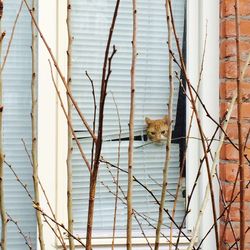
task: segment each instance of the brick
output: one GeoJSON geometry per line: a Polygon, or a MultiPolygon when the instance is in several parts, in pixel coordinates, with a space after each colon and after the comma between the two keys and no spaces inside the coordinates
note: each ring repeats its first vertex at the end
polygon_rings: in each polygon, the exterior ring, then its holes
{"type": "MultiPolygon", "coordinates": [[[[235,123],[229,123],[226,131],[228,136],[230,139],[234,140],[238,139],[238,125],[235,123]]],[[[246,144],[250,144],[250,139],[248,133],[249,135],[250,127],[250,123],[246,122],[245,124],[243,121],[242,126],[242,134],[243,142],[245,143],[246,139],[249,143],[246,144]]]]}
{"type": "MultiPolygon", "coordinates": [[[[239,250],[239,245],[234,247],[227,246],[229,245],[227,244],[223,243],[225,244],[222,243],[220,247],[220,250],[239,250]]],[[[246,247],[245,245],[244,250],[250,250],[250,246],[246,247]]]]}
{"type": "MultiPolygon", "coordinates": [[[[220,64],[220,78],[236,79],[237,77],[237,65],[236,61],[221,61],[220,64]]],[[[250,77],[250,68],[249,66],[245,72],[244,78],[249,77],[250,77]]],[[[241,61],[241,69],[243,68],[245,63],[241,61]]]]}
{"type": "MultiPolygon", "coordinates": [[[[242,106],[242,117],[244,118],[248,118],[249,116],[250,107],[250,103],[243,103],[242,106]]],[[[224,117],[224,116],[228,109],[230,104],[231,103],[227,102],[225,103],[221,103],[220,106],[220,117],[224,117]]],[[[237,104],[235,104],[233,108],[232,115],[231,113],[231,118],[237,118],[237,104]]]]}
{"type": "MultiPolygon", "coordinates": [[[[229,101],[232,97],[236,88],[237,67],[236,60],[236,43],[235,39],[236,35],[235,20],[235,0],[221,0],[220,3],[221,16],[220,31],[220,36],[222,40],[220,44],[220,76],[222,80],[220,87],[220,96],[221,100],[220,109],[220,115],[222,118],[229,105],[229,101]]],[[[233,183],[236,177],[238,170],[238,151],[230,144],[224,144],[221,151],[221,161],[219,171],[223,195],[227,201],[230,201],[233,190],[233,183]]],[[[240,28],[240,39],[239,43],[240,47],[241,70],[250,50],[250,0],[239,0],[240,28]]],[[[246,80],[241,84],[242,96],[244,103],[241,105],[243,118],[242,125],[242,134],[245,142],[250,126],[249,118],[250,120],[250,84],[246,80]]],[[[229,226],[227,226],[224,236],[222,240],[223,218],[222,216],[220,228],[221,236],[220,242],[221,250],[232,249],[230,250],[239,249],[236,247],[229,248],[235,241],[233,234],[229,226]]],[[[237,239],[240,233],[240,223],[239,200],[240,196],[238,196],[236,202],[231,206],[230,216],[237,239]]],[[[232,118],[226,132],[230,138],[236,142],[238,138],[237,117],[237,105],[235,105],[233,111],[232,118]]],[[[250,225],[250,187],[245,190],[245,204],[246,230],[250,225]]],[[[250,250],[250,231],[248,231],[246,235],[244,250],[250,250]]],[[[245,180],[246,182],[250,180],[250,167],[247,163],[244,167],[245,169],[245,180]]],[[[245,144],[247,144],[246,154],[250,159],[250,139],[245,144]]],[[[250,67],[249,67],[244,78],[245,79],[250,77],[250,67]]],[[[239,181],[237,183],[235,194],[239,192],[239,181]]],[[[220,202],[220,211],[224,210],[222,205],[220,202]]]]}
{"type": "MultiPolygon", "coordinates": [[[[220,156],[222,160],[224,160],[237,161],[238,159],[239,152],[238,151],[232,144],[224,144],[222,147],[220,156]]],[[[250,158],[250,148],[248,144],[244,152],[244,154],[249,160],[250,158]]],[[[244,162],[248,162],[247,161],[244,157],[244,162]]]]}
{"type": "MultiPolygon", "coordinates": [[[[220,166],[219,170],[220,176],[220,180],[228,182],[233,182],[237,179],[236,178],[238,171],[239,165],[235,163],[221,163],[220,166]]],[[[245,179],[246,181],[250,180],[250,167],[248,165],[244,165],[245,173],[245,179]]]]}
{"type": "MultiPolygon", "coordinates": [[[[221,38],[237,37],[236,36],[235,21],[230,19],[231,20],[226,19],[224,20],[222,20],[220,26],[220,34],[221,38]]],[[[249,30],[250,24],[250,20],[240,20],[240,37],[250,37],[250,28],[249,30]]]]}
{"type": "MultiPolygon", "coordinates": [[[[220,44],[220,58],[223,59],[223,58],[236,57],[237,50],[236,49],[236,43],[235,39],[225,39],[227,40],[223,40],[220,44]]],[[[250,47],[250,41],[241,41],[239,42],[240,48],[240,56],[241,60],[246,60],[249,53],[250,47]]]]}
{"type": "MultiPolygon", "coordinates": [[[[233,250],[239,250],[238,246],[234,247],[231,248],[228,244],[229,243],[226,244],[222,242],[220,248],[220,250],[230,250],[228,249],[233,250]]],[[[250,249],[246,248],[248,249],[244,249],[246,250],[250,250],[250,249]]]]}
{"type": "Polygon", "coordinates": [[[234,80],[237,76],[237,66],[236,62],[227,61],[225,62],[221,62],[220,65],[220,77],[223,78],[232,78],[230,79],[234,78],[234,80]]]}
{"type": "MultiPolygon", "coordinates": [[[[236,185],[235,189],[232,187],[234,187],[233,184],[223,183],[222,184],[222,191],[224,198],[226,202],[230,202],[232,198],[232,196],[235,202],[239,202],[240,200],[239,190],[240,191],[239,185],[236,185]],[[234,197],[238,196],[237,197],[237,198],[234,197]],[[233,193],[233,197],[232,195],[233,193]]],[[[245,202],[249,202],[250,200],[250,187],[247,187],[245,190],[245,202]]]]}
{"type": "MultiPolygon", "coordinates": [[[[250,118],[250,103],[246,102],[247,103],[242,103],[241,107],[242,113],[242,119],[245,119],[250,118]]],[[[225,103],[220,103],[220,117],[224,117],[225,112],[227,111],[230,104],[229,102],[225,103]]],[[[236,118],[237,116],[237,106],[235,103],[232,113],[231,118],[236,118]]]]}
{"type": "MultiPolygon", "coordinates": [[[[221,15],[222,17],[226,17],[231,15],[235,15],[235,10],[234,6],[235,4],[235,0],[223,0],[221,4],[221,15]]],[[[242,0],[240,1],[239,14],[243,16],[250,15],[250,4],[249,0],[242,0]]]]}
{"type": "MultiPolygon", "coordinates": [[[[234,236],[232,231],[229,225],[227,225],[224,236],[223,240],[222,238],[221,240],[231,244],[235,242],[234,236]]],[[[232,222],[233,226],[234,233],[237,239],[239,238],[240,232],[239,223],[233,223],[232,222]]],[[[244,248],[244,250],[249,249],[248,247],[250,247],[249,245],[250,241],[250,231],[249,229],[245,235],[245,242],[247,246],[248,244],[247,248],[244,248]]],[[[223,225],[221,225],[220,230],[221,237],[222,235],[224,228],[223,230],[223,225]]],[[[249,225],[249,223],[246,223],[245,230],[246,231],[249,225]]],[[[228,249],[230,248],[226,248],[224,249],[228,249]]],[[[235,248],[231,248],[229,249],[233,249],[235,248]]]]}
{"type": "Polygon", "coordinates": [[[238,160],[238,151],[230,144],[224,144],[222,147],[221,151],[220,158],[224,160],[236,160],[234,161],[238,160]]]}
{"type": "MultiPolygon", "coordinates": [[[[236,81],[232,80],[227,80],[227,81],[220,84],[220,98],[223,99],[230,99],[232,98],[235,91],[236,91],[237,85],[236,81]]],[[[250,99],[250,83],[246,82],[242,82],[241,85],[242,96],[243,100],[247,100],[250,99]]]]}
{"type": "MultiPolygon", "coordinates": [[[[231,222],[240,222],[240,202],[233,202],[230,207],[230,208],[231,209],[226,211],[222,217],[223,222],[227,221],[228,219],[228,212],[229,210],[229,218],[231,222]]],[[[245,218],[248,222],[250,218],[250,203],[245,203],[243,211],[244,211],[245,218]]],[[[224,207],[222,205],[221,210],[222,211],[224,211],[224,207]]]]}
{"type": "MultiPolygon", "coordinates": [[[[238,221],[239,223],[240,219],[240,204],[238,203],[233,203],[231,206],[230,213],[230,217],[231,221],[238,221]]],[[[244,209],[245,219],[248,220],[250,219],[250,211],[249,204],[246,204],[244,209]]]]}

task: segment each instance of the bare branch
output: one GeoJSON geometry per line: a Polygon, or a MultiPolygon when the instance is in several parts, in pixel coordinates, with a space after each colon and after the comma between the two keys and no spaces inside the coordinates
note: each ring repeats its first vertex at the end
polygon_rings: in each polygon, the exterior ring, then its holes
{"type": "MultiPolygon", "coordinates": [[[[47,204],[51,213],[52,214],[54,219],[57,220],[56,216],[52,208],[49,200],[45,190],[38,176],[38,182],[41,189],[45,198],[47,204]]],[[[5,162],[9,167],[16,178],[16,179],[23,187],[31,200],[34,202],[33,198],[30,194],[29,191],[19,178],[15,172],[11,165],[10,165],[6,162],[5,162]]],[[[33,166],[33,162],[32,161],[31,156],[27,148],[27,146],[24,140],[22,139],[20,140],[22,141],[26,154],[27,155],[30,162],[30,165],[33,166]]],[[[59,233],[60,237],[59,239],[62,244],[63,248],[66,249],[66,245],[63,238],[62,233],[59,227],[57,225],[57,229],[59,233]]]]}
{"type": "MultiPolygon", "coordinates": [[[[199,210],[199,215],[198,215],[194,229],[192,233],[192,238],[188,249],[191,250],[194,245],[196,238],[198,234],[199,228],[203,214],[208,202],[209,195],[210,189],[209,191],[210,187],[211,186],[207,185],[204,198],[203,199],[201,207],[199,210]]],[[[211,168],[211,174],[212,178],[214,178],[217,165],[219,161],[220,151],[224,142],[225,136],[226,135],[222,134],[220,140],[220,142],[215,153],[213,164],[211,168]]],[[[223,130],[226,130],[227,126],[231,116],[236,99],[236,95],[235,95],[231,102],[223,127],[223,130]]]]}
{"type": "Polygon", "coordinates": [[[21,0],[21,3],[15,19],[14,24],[13,24],[11,33],[10,38],[8,43],[6,52],[4,57],[3,60],[0,70],[0,73],[2,73],[4,69],[9,53],[11,45],[13,40],[16,27],[18,19],[19,19],[20,14],[22,10],[23,4],[23,0],[21,0]]]}
{"type": "Polygon", "coordinates": [[[135,98],[135,76],[137,52],[137,2],[138,1],[134,0],[132,2],[133,23],[132,46],[132,58],[130,74],[131,76],[130,103],[130,107],[129,130],[129,135],[128,158],[128,179],[127,202],[127,250],[131,250],[132,248],[132,230],[133,200],[132,195],[133,197],[133,171],[134,149],[134,120],[135,98]]]}
{"type": "MultiPolygon", "coordinates": [[[[114,29],[118,13],[120,2],[120,0],[117,0],[113,14],[112,22],[110,27],[105,53],[103,66],[100,97],[99,108],[98,132],[98,138],[97,136],[95,155],[93,170],[92,170],[90,178],[89,195],[88,219],[87,225],[86,246],[87,250],[92,250],[92,234],[94,214],[94,205],[96,190],[96,184],[99,167],[100,162],[99,162],[101,154],[102,147],[103,123],[103,119],[104,109],[107,91],[107,86],[108,84],[106,76],[106,69],[108,64],[109,54],[110,47],[114,29]]],[[[112,54],[111,57],[112,59],[112,54]]]]}
{"type": "MultiPolygon", "coordinates": [[[[31,122],[32,128],[32,148],[31,152],[32,162],[33,178],[34,196],[34,200],[35,204],[39,204],[40,202],[38,174],[38,155],[37,149],[38,151],[37,144],[37,120],[38,122],[37,103],[38,102],[37,93],[38,90],[37,85],[37,34],[33,23],[31,19],[32,40],[31,42],[32,70],[31,90],[32,98],[31,122]]],[[[40,211],[36,211],[36,217],[38,229],[38,237],[41,250],[45,250],[45,245],[43,229],[43,224],[40,211]]],[[[36,0],[32,0],[32,13],[35,17],[36,15],[36,0]]],[[[22,3],[23,5],[23,0],[22,3]]]]}
{"type": "MultiPolygon", "coordinates": [[[[68,118],[68,135],[67,133],[68,139],[68,143],[67,158],[66,163],[67,161],[67,208],[68,230],[72,235],[73,233],[73,228],[74,224],[72,206],[72,153],[73,149],[72,132],[71,128],[72,120],[72,104],[69,95],[67,95],[68,118]]],[[[71,94],[72,92],[72,45],[73,39],[71,23],[72,4],[72,0],[67,0],[67,18],[66,22],[67,24],[68,40],[67,61],[67,85],[70,92],[71,94]]],[[[74,250],[75,249],[74,240],[70,235],[69,238],[69,248],[70,250],[74,250]]]]}
{"type": "MultiPolygon", "coordinates": [[[[93,119],[93,131],[95,134],[96,126],[96,120],[97,106],[95,90],[94,83],[92,79],[86,70],[85,73],[91,84],[92,90],[93,102],[94,102],[93,106],[94,110],[93,119]]],[[[93,168],[94,156],[95,142],[94,139],[92,143],[91,156],[91,169],[93,168]]]]}
{"type": "Polygon", "coordinates": [[[15,224],[18,230],[18,231],[23,238],[25,242],[25,243],[30,250],[33,250],[32,243],[33,242],[31,242],[29,237],[25,235],[21,228],[18,224],[18,222],[13,219],[10,215],[10,214],[7,213],[8,218],[8,222],[9,221],[15,224]]]}
{"type": "Polygon", "coordinates": [[[244,147],[243,145],[242,128],[242,94],[241,75],[241,71],[240,50],[240,40],[239,42],[240,36],[240,30],[239,9],[239,0],[235,0],[235,16],[236,38],[236,45],[237,67],[237,126],[238,130],[239,158],[240,188],[240,250],[244,250],[245,248],[245,193],[245,172],[243,163],[244,161],[243,151],[244,147]]]}
{"type": "Polygon", "coordinates": [[[82,147],[73,128],[73,126],[68,116],[67,112],[60,94],[59,90],[57,86],[53,75],[51,62],[49,61],[51,73],[52,80],[57,94],[58,99],[59,97],[60,104],[62,108],[64,114],[66,118],[68,125],[75,140],[82,158],[84,161],[89,171],[90,173],[91,171],[91,167],[86,156],[83,151],[82,147]]]}
{"type": "MultiPolygon", "coordinates": [[[[187,88],[190,96],[192,107],[194,111],[195,116],[198,127],[199,133],[202,140],[202,147],[205,159],[205,162],[210,191],[213,215],[214,222],[216,222],[217,215],[216,214],[216,209],[214,195],[212,179],[210,173],[210,166],[207,154],[207,149],[204,134],[199,116],[192,90],[191,86],[192,86],[187,74],[185,63],[183,58],[181,49],[179,41],[175,27],[175,23],[174,21],[172,8],[170,0],[168,0],[172,26],[173,28],[173,32],[176,44],[179,57],[180,61],[181,68],[187,84],[187,88]]],[[[218,250],[219,248],[219,234],[217,224],[215,226],[215,230],[216,246],[218,250]]]]}
{"type": "MultiPolygon", "coordinates": [[[[1,249],[3,250],[7,250],[7,242],[6,244],[7,236],[7,217],[5,208],[4,191],[4,160],[3,141],[3,90],[3,83],[2,74],[0,71],[0,108],[1,106],[0,115],[0,203],[1,223],[1,249]]],[[[3,34],[2,31],[2,20],[1,20],[3,13],[3,1],[1,0],[0,3],[0,33],[3,34]]],[[[3,39],[1,39],[0,42],[0,56],[2,55],[2,51],[3,39]]]]}
{"type": "Polygon", "coordinates": [[[80,109],[78,105],[68,88],[67,83],[63,74],[57,62],[55,57],[52,52],[51,48],[49,46],[38,25],[35,17],[32,12],[32,10],[29,6],[27,2],[27,0],[23,0],[28,10],[34,24],[50,56],[57,71],[59,75],[66,90],[66,92],[72,102],[72,103],[77,111],[79,116],[81,119],[84,125],[87,129],[92,138],[96,141],[96,137],[95,135],[88,124],[80,109]]]}
{"type": "Polygon", "coordinates": [[[43,211],[38,205],[37,207],[34,203],[34,208],[40,211],[44,217],[48,218],[50,220],[54,223],[56,224],[64,230],[66,231],[66,232],[69,236],[74,238],[78,243],[85,248],[86,248],[85,244],[83,243],[79,237],[77,237],[69,232],[67,228],[61,223],[60,223],[52,218],[52,217],[43,212],[43,211]]]}
{"type": "MultiPolygon", "coordinates": [[[[168,61],[169,68],[168,66],[169,78],[169,91],[168,112],[168,118],[169,120],[167,136],[166,150],[166,154],[165,159],[163,170],[163,175],[162,184],[161,197],[159,210],[157,226],[156,231],[155,248],[153,249],[157,250],[159,249],[160,239],[160,234],[161,228],[163,221],[163,212],[165,204],[166,199],[168,175],[170,160],[171,145],[172,131],[172,124],[173,102],[174,89],[173,74],[173,58],[171,54],[172,53],[169,53],[168,57],[169,63],[168,61]]],[[[170,3],[167,0],[165,5],[166,9],[167,26],[168,32],[168,43],[169,52],[172,48],[172,30],[171,19],[169,7],[170,3]]],[[[172,231],[170,234],[170,250],[172,246],[171,242],[172,238],[172,231]]]]}
{"type": "MultiPolygon", "coordinates": [[[[114,250],[114,245],[116,229],[117,210],[118,199],[119,189],[119,179],[120,173],[119,168],[117,168],[116,177],[116,183],[115,200],[114,217],[113,223],[112,238],[112,250],[114,250]]],[[[111,92],[114,103],[115,104],[118,121],[119,127],[119,135],[117,159],[117,166],[120,167],[120,157],[121,151],[120,153],[121,145],[121,135],[122,131],[121,126],[120,116],[118,107],[113,93],[111,92]]]]}

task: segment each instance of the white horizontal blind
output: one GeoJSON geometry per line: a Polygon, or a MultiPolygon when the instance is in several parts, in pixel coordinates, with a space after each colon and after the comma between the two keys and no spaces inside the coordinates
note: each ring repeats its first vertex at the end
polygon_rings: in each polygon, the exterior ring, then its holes
{"type": "MultiPolygon", "coordinates": [[[[144,117],[160,118],[167,113],[167,105],[169,93],[168,72],[167,28],[164,1],[158,0],[138,0],[137,12],[138,16],[138,57],[136,71],[135,114],[135,125],[136,135],[143,135],[145,128],[144,117]]],[[[91,1],[83,0],[73,0],[72,8],[73,12],[72,24],[74,37],[73,46],[73,94],[91,126],[93,122],[93,100],[91,84],[85,75],[86,70],[94,82],[96,99],[99,100],[101,76],[105,48],[113,12],[116,1],[104,0],[91,1]]],[[[116,109],[116,103],[119,112],[121,127],[121,137],[126,138],[128,133],[130,90],[131,45],[132,31],[132,4],[130,0],[125,0],[121,3],[111,45],[116,45],[117,51],[112,62],[112,73],[108,86],[108,91],[105,108],[104,121],[104,130],[103,157],[113,164],[117,164],[117,150],[118,144],[117,140],[119,136],[119,124],[116,109]]],[[[155,194],[159,200],[160,195],[162,172],[165,154],[165,146],[159,146],[152,144],[144,146],[144,140],[136,140],[135,147],[134,175],[155,194]]],[[[89,174],[81,159],[76,146],[73,153],[73,202],[75,230],[80,233],[85,231],[87,215],[88,191],[89,174]]],[[[114,203],[114,194],[115,186],[105,164],[101,164],[100,168],[95,209],[95,232],[112,230],[114,203]]],[[[149,217],[150,222],[154,225],[157,218],[158,208],[151,196],[139,185],[135,183],[134,188],[134,208],[149,217]]],[[[179,170],[179,145],[173,143],[172,147],[168,189],[171,194],[175,193],[179,170]]],[[[74,127],[89,158],[91,154],[91,141],[76,112],[73,116],[74,127]]],[[[173,1],[177,32],[181,41],[183,36],[184,22],[184,10],[185,0],[173,1]]],[[[119,201],[117,228],[122,231],[126,222],[126,206],[119,201]]],[[[120,168],[127,170],[127,157],[128,141],[121,142],[121,157],[120,168]]],[[[181,222],[184,212],[184,200],[180,198],[177,206],[176,221],[181,222]]],[[[126,194],[127,177],[125,173],[121,173],[120,182],[122,189],[126,194]]],[[[178,93],[178,82],[175,82],[174,109],[174,118],[176,113],[178,93]]],[[[173,203],[173,197],[168,194],[166,206],[171,211],[173,203]]],[[[146,229],[152,229],[145,219],[138,218],[146,229]]],[[[138,226],[134,220],[134,229],[139,230],[138,226]]],[[[166,215],[165,226],[170,225],[166,215]]],[[[116,175],[116,169],[111,168],[112,173],[116,175]]],[[[121,190],[119,196],[123,198],[121,190]]],[[[179,72],[177,66],[175,70],[179,72]]]]}
{"type": "MultiPolygon", "coordinates": [[[[6,161],[11,164],[21,180],[26,184],[31,193],[33,193],[32,182],[32,169],[22,143],[21,139],[23,139],[30,150],[31,143],[31,119],[30,119],[31,105],[31,22],[29,14],[24,6],[18,20],[14,37],[3,73],[3,86],[4,108],[3,126],[4,128],[4,151],[6,161]]],[[[16,180],[9,168],[5,166],[5,170],[4,180],[6,209],[13,219],[17,221],[22,231],[32,242],[33,249],[36,249],[36,228],[34,212],[31,202],[24,190],[16,180]]],[[[7,33],[4,39],[3,52],[4,57],[11,32],[21,1],[17,0],[6,0],[4,3],[3,29],[7,33]]],[[[8,230],[7,249],[12,250],[29,249],[24,240],[13,223],[9,222],[7,225],[8,230]]]]}
{"type": "MultiPolygon", "coordinates": [[[[155,219],[157,218],[158,206],[152,196],[139,184],[141,183],[151,190],[158,199],[160,199],[160,184],[162,181],[162,167],[164,162],[165,152],[165,145],[159,146],[151,145],[143,147],[137,147],[142,145],[142,142],[136,142],[134,154],[134,175],[140,183],[134,181],[134,209],[144,217],[139,218],[145,230],[153,229],[147,225],[149,222],[155,225],[155,219]]],[[[100,231],[103,229],[107,232],[112,229],[114,206],[114,201],[115,185],[112,180],[112,176],[116,177],[117,168],[111,167],[107,164],[100,164],[99,181],[97,186],[97,190],[95,214],[95,223],[94,228],[100,231]],[[108,172],[111,171],[112,175],[108,172]]],[[[75,171],[74,172],[74,211],[75,227],[76,231],[80,233],[86,224],[87,217],[86,217],[88,206],[88,174],[84,168],[79,154],[75,154],[73,159],[75,171]]],[[[173,144],[172,149],[171,160],[169,172],[168,187],[168,191],[173,195],[175,195],[178,172],[179,149],[177,144],[173,144]]],[[[115,165],[117,164],[118,146],[118,142],[104,142],[102,156],[115,165]]],[[[124,225],[126,225],[126,207],[120,199],[118,203],[117,226],[118,231],[124,230],[124,225]]],[[[127,168],[127,154],[128,142],[121,142],[121,151],[120,168],[126,170],[127,168]]],[[[122,187],[119,191],[119,195],[124,201],[124,196],[122,190],[126,195],[127,189],[127,174],[120,171],[119,185],[122,187]]],[[[180,195],[176,211],[176,221],[180,222],[183,217],[183,210],[184,200],[180,195]]],[[[174,198],[168,194],[166,204],[166,209],[172,210],[174,198]]],[[[91,148],[86,145],[85,152],[90,152],[91,148]]],[[[138,225],[134,222],[134,228],[138,229],[138,225]]],[[[97,231],[95,235],[99,236],[97,231]]],[[[123,234],[121,231],[119,235],[123,234]]]]}

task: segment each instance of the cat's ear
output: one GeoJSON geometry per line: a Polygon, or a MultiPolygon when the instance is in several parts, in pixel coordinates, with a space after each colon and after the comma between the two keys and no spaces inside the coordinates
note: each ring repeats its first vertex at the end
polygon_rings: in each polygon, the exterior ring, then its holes
{"type": "Polygon", "coordinates": [[[145,119],[146,124],[149,125],[152,123],[151,119],[147,117],[145,119]]]}
{"type": "Polygon", "coordinates": [[[169,122],[169,116],[167,115],[166,114],[163,118],[163,119],[166,125],[167,124],[168,126],[169,122]]]}

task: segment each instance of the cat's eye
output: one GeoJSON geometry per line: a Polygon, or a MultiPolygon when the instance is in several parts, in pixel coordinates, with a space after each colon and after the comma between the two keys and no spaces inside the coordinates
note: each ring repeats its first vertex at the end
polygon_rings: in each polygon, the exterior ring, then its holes
{"type": "Polygon", "coordinates": [[[150,131],[151,135],[155,135],[155,132],[151,132],[150,131]]]}
{"type": "Polygon", "coordinates": [[[165,134],[166,132],[164,129],[162,132],[161,130],[161,134],[165,134]]]}

